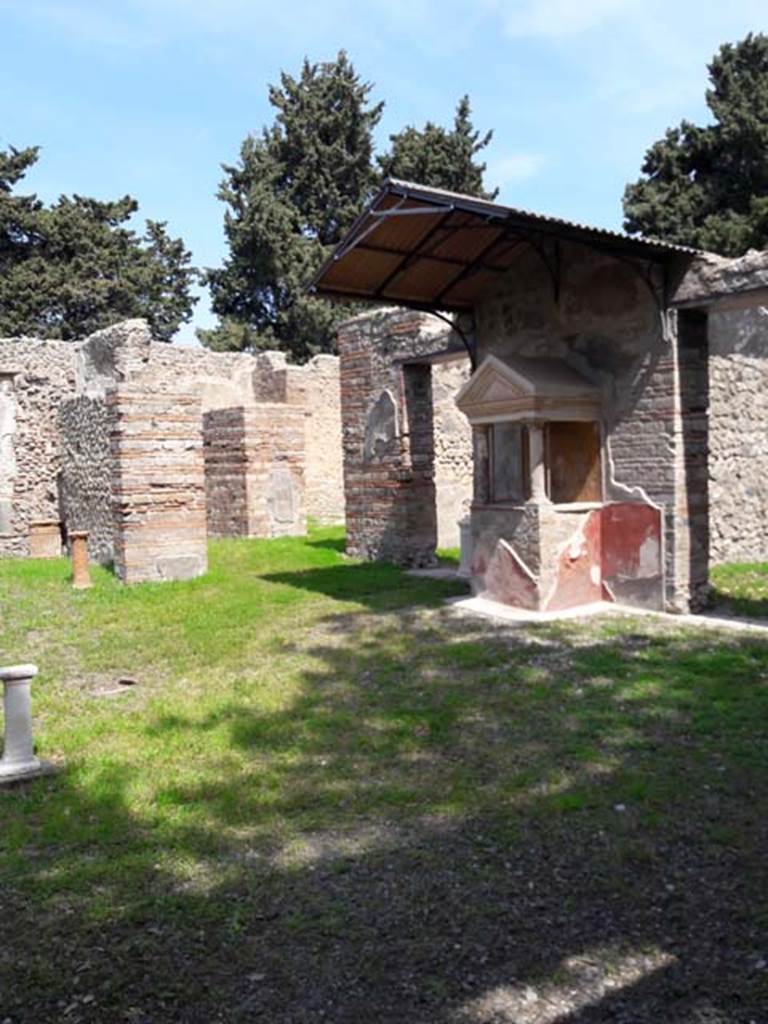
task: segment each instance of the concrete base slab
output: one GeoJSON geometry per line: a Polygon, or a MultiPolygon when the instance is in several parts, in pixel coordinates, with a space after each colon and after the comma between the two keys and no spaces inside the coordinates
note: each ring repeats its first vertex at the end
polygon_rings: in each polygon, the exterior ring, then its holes
{"type": "Polygon", "coordinates": [[[459,613],[479,616],[505,622],[520,624],[585,618],[601,615],[649,616],[661,619],[677,626],[692,626],[711,629],[755,632],[768,636],[768,624],[705,614],[681,614],[657,611],[628,606],[610,602],[597,602],[559,611],[542,612],[517,608],[481,597],[461,598],[448,598],[446,603],[459,613]]]}
{"type": "Polygon", "coordinates": [[[0,762],[0,786],[11,785],[31,780],[43,776],[52,775],[58,770],[56,766],[46,761],[35,759],[35,762],[21,765],[4,765],[0,762]]]}
{"type": "Polygon", "coordinates": [[[548,622],[566,619],[577,619],[605,613],[616,607],[607,602],[596,602],[569,609],[545,612],[518,608],[482,597],[471,597],[469,598],[450,598],[447,602],[455,610],[461,613],[472,614],[507,622],[518,623],[548,622]]]}

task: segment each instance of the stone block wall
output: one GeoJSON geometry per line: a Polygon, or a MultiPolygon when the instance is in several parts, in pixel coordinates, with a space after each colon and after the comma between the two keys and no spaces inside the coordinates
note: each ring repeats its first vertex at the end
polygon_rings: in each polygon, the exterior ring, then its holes
{"type": "Polygon", "coordinates": [[[438,548],[457,548],[460,542],[458,522],[468,515],[472,496],[473,477],[472,432],[466,418],[455,405],[455,396],[470,377],[470,365],[468,357],[464,356],[458,360],[433,364],[432,369],[432,383],[434,416],[434,458],[438,548]]]}
{"type": "Polygon", "coordinates": [[[88,549],[90,558],[102,564],[111,564],[114,556],[114,528],[111,495],[110,424],[106,401],[102,398],[81,397],[64,401],[59,408],[58,421],[61,456],[61,469],[59,479],[59,491],[61,518],[69,532],[88,531],[88,549]]]}
{"type": "Polygon", "coordinates": [[[203,421],[206,499],[210,536],[249,536],[270,537],[305,534],[306,530],[305,473],[305,414],[303,408],[280,404],[261,403],[253,407],[209,411],[203,421]]]}
{"type": "Polygon", "coordinates": [[[108,391],[106,401],[110,432],[111,493],[114,522],[114,562],[116,574],[126,584],[192,578],[205,572],[207,567],[207,535],[202,435],[199,399],[186,394],[150,394],[144,389],[124,387],[108,391]]]}
{"type": "Polygon", "coordinates": [[[345,518],[343,472],[340,380],[338,356],[318,355],[303,367],[294,368],[294,374],[299,373],[304,377],[307,414],[305,422],[306,436],[306,506],[309,515],[322,524],[343,523],[345,518]]]}

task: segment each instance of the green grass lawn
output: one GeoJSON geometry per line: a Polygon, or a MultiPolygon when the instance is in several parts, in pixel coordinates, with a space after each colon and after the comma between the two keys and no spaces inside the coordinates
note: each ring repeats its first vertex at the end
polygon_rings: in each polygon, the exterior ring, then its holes
{"type": "Polygon", "coordinates": [[[711,578],[715,608],[728,613],[749,618],[768,618],[768,563],[753,563],[715,566],[711,572],[711,578]]]}
{"type": "Polygon", "coordinates": [[[760,1021],[768,1004],[768,795],[768,643],[761,636],[685,630],[649,618],[610,619],[513,628],[460,617],[442,602],[461,585],[403,575],[397,568],[345,560],[341,531],[323,529],[304,539],[213,542],[208,576],[191,582],[122,588],[107,571],[95,571],[92,591],[74,592],[66,562],[0,561],[1,663],[34,660],[42,669],[34,690],[38,752],[63,766],[57,775],[0,792],[0,1021],[265,1022],[481,1022],[602,1021],[760,1021]]]}

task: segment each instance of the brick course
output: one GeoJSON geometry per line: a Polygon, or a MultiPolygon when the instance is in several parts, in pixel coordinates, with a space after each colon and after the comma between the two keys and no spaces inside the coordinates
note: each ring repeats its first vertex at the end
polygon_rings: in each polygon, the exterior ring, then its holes
{"type": "Polygon", "coordinates": [[[114,522],[114,562],[116,574],[126,584],[188,578],[202,574],[207,569],[207,541],[204,472],[199,399],[185,393],[150,395],[143,389],[125,387],[108,391],[106,400],[110,434],[109,439],[112,507],[114,522]]]}

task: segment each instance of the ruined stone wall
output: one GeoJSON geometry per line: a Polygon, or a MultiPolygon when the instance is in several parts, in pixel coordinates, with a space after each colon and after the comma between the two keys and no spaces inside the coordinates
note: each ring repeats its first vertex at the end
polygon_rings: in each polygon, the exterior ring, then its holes
{"type": "Polygon", "coordinates": [[[340,381],[338,356],[318,355],[303,367],[297,369],[304,377],[307,408],[306,429],[306,505],[308,514],[322,524],[344,523],[344,500],[340,381]]]}
{"type": "Polygon", "coordinates": [[[28,533],[30,523],[37,520],[59,520],[60,516],[57,480],[61,465],[57,419],[60,402],[75,395],[75,367],[73,346],[64,342],[38,340],[26,338],[0,339],[0,556],[25,556],[29,554],[28,533]]]}
{"type": "Polygon", "coordinates": [[[710,555],[712,563],[768,561],[768,305],[748,305],[744,307],[712,309],[709,314],[709,449],[710,555]]]}
{"type": "Polygon", "coordinates": [[[153,341],[147,322],[139,319],[125,321],[95,333],[77,346],[78,392],[92,396],[103,395],[107,389],[123,384],[157,393],[187,393],[199,398],[203,410],[249,404],[254,400],[254,358],[251,354],[214,352],[206,349],[175,346],[153,341]]]}
{"type": "Polygon", "coordinates": [[[69,532],[88,531],[88,550],[91,558],[103,564],[112,564],[114,553],[114,527],[111,496],[110,426],[106,402],[103,398],[80,397],[63,402],[59,408],[58,421],[61,457],[61,470],[59,478],[59,491],[61,518],[69,532]]]}
{"type": "Polygon", "coordinates": [[[125,584],[191,578],[205,572],[207,565],[207,541],[203,450],[199,399],[187,394],[151,394],[142,388],[121,387],[107,392],[106,402],[110,434],[111,496],[114,521],[114,562],[116,574],[125,584]]]}
{"type": "Polygon", "coordinates": [[[283,402],[303,409],[306,448],[308,453],[306,512],[323,522],[344,521],[338,359],[321,355],[303,367],[288,365],[283,353],[265,353],[259,356],[176,347],[154,342],[145,320],[129,320],[97,332],[80,343],[0,338],[0,555],[28,555],[28,523],[37,519],[72,520],[93,524],[92,550],[106,560],[110,549],[96,477],[102,473],[92,435],[98,421],[88,422],[84,403],[63,420],[70,437],[60,434],[59,409],[64,403],[80,398],[103,402],[108,389],[125,385],[153,395],[185,394],[197,398],[203,411],[255,406],[256,402],[283,402]],[[68,461],[70,482],[65,507],[60,507],[62,458],[68,461]],[[73,433],[81,428],[87,434],[78,454],[73,433]]]}

